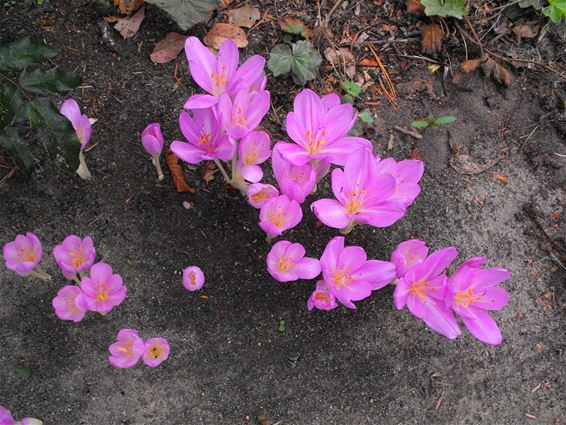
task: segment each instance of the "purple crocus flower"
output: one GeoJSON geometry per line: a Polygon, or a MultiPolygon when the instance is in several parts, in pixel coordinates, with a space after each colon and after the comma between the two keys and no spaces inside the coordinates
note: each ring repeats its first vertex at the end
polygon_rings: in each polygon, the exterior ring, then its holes
{"type": "Polygon", "coordinates": [[[259,165],[267,160],[271,156],[270,141],[269,135],[263,131],[252,131],[240,141],[238,149],[238,171],[244,179],[252,183],[257,183],[263,178],[263,170],[259,165]]]}
{"type": "Polygon", "coordinates": [[[362,300],[370,295],[373,290],[377,290],[389,284],[395,277],[395,266],[389,262],[377,260],[368,260],[364,248],[357,246],[344,247],[344,237],[334,237],[327,245],[320,259],[324,281],[329,285],[331,293],[345,306],[352,309],[356,308],[352,301],[362,300]]]}
{"type": "Polygon", "coordinates": [[[66,117],[71,123],[81,144],[81,150],[84,150],[87,146],[91,137],[91,133],[92,131],[89,119],[86,114],[81,114],[80,108],[77,102],[73,99],[66,99],[60,107],[60,113],[66,117]]]}
{"type": "Polygon", "coordinates": [[[299,243],[293,243],[283,240],[274,244],[268,255],[266,260],[267,264],[267,270],[273,278],[280,282],[286,282],[295,281],[299,279],[313,279],[321,273],[320,261],[314,258],[305,257],[305,247],[299,243]]]}
{"type": "Polygon", "coordinates": [[[270,108],[270,93],[265,90],[250,93],[247,89],[239,91],[233,99],[226,93],[220,96],[218,108],[223,128],[229,136],[237,139],[241,139],[257,127],[270,108]]]}
{"type": "Polygon", "coordinates": [[[196,266],[190,266],[185,268],[183,272],[183,284],[186,289],[190,291],[194,291],[198,290],[202,288],[205,282],[205,277],[200,267],[196,266]]]}
{"type": "Polygon", "coordinates": [[[118,368],[130,368],[137,364],[137,363],[144,353],[145,346],[143,341],[135,329],[123,328],[117,333],[117,341],[108,347],[111,354],[108,359],[111,365],[118,368]]]}
{"type": "Polygon", "coordinates": [[[429,250],[424,241],[416,239],[413,239],[400,243],[392,254],[391,261],[396,267],[397,278],[402,278],[410,267],[422,263],[427,258],[429,250]]]}
{"type": "Polygon", "coordinates": [[[461,333],[451,310],[445,304],[447,277],[444,272],[456,257],[458,253],[454,247],[448,247],[435,252],[429,256],[423,261],[410,267],[398,281],[394,293],[394,300],[396,307],[400,310],[407,306],[411,313],[422,320],[432,329],[451,339],[457,338],[461,333]]]}
{"type": "Polygon", "coordinates": [[[163,180],[164,177],[159,160],[164,144],[164,140],[159,123],[150,123],[143,131],[141,137],[141,141],[144,148],[152,157],[152,162],[156,168],[158,175],[158,180],[163,180]]]}
{"type": "Polygon", "coordinates": [[[6,243],[3,247],[3,255],[6,268],[15,272],[21,276],[27,276],[31,274],[33,270],[37,268],[42,256],[42,247],[39,239],[33,232],[27,232],[26,235],[17,235],[14,241],[6,243]]]}
{"type": "Polygon", "coordinates": [[[103,262],[100,262],[93,265],[90,271],[90,277],[84,276],[81,280],[80,286],[83,291],[85,300],[88,306],[89,310],[98,312],[102,314],[107,314],[113,307],[123,303],[127,293],[127,289],[123,284],[122,276],[113,273],[111,266],[103,262]]]}
{"type": "Polygon", "coordinates": [[[334,294],[332,293],[330,285],[324,280],[321,280],[316,283],[316,288],[313,292],[309,298],[307,302],[307,307],[309,311],[314,308],[327,311],[337,308],[336,298],[334,294]]]}
{"type": "Polygon", "coordinates": [[[315,93],[308,89],[304,89],[296,97],[294,101],[294,111],[288,113],[286,121],[287,133],[295,143],[284,143],[280,148],[280,152],[283,157],[294,164],[301,166],[312,160],[320,160],[329,161],[335,164],[344,165],[345,160],[349,153],[356,149],[362,148],[372,151],[373,147],[370,141],[362,138],[346,136],[356,122],[357,116],[350,103],[342,104],[336,103],[336,96],[324,97],[324,101],[315,93]]]}
{"type": "Polygon", "coordinates": [[[337,168],[332,171],[332,190],[336,199],[321,199],[312,203],[311,208],[318,219],[328,226],[344,230],[345,234],[357,224],[369,224],[376,227],[386,227],[391,225],[401,218],[405,213],[405,206],[401,200],[389,200],[394,191],[396,184],[395,178],[388,173],[378,174],[376,161],[372,153],[364,149],[359,149],[348,157],[344,170],[337,168]]]}
{"type": "Polygon", "coordinates": [[[315,187],[317,179],[317,175],[315,170],[311,165],[307,164],[300,166],[295,165],[283,158],[279,151],[279,147],[285,143],[279,142],[274,146],[272,157],[272,164],[273,172],[280,188],[282,193],[286,195],[291,199],[303,204],[307,195],[311,194],[315,187]]]}
{"type": "Polygon", "coordinates": [[[488,260],[483,257],[474,257],[461,264],[448,281],[446,297],[446,304],[451,307],[459,315],[466,326],[475,337],[485,343],[495,345],[502,343],[502,335],[496,323],[486,311],[493,310],[500,310],[507,305],[509,298],[508,292],[498,284],[510,278],[511,274],[505,268],[481,268],[488,260]]]}
{"type": "Polygon", "coordinates": [[[15,425],[15,422],[11,413],[9,410],[0,405],[0,425],[15,425]]]}
{"type": "Polygon", "coordinates": [[[387,158],[380,160],[380,158],[376,158],[377,164],[377,175],[388,174],[395,178],[395,188],[393,193],[388,199],[392,201],[400,201],[406,208],[411,204],[420,192],[419,182],[424,172],[424,163],[419,160],[405,160],[397,162],[392,158],[387,158]]]}
{"type": "Polygon", "coordinates": [[[192,96],[185,104],[184,109],[207,108],[217,104],[219,96],[225,92],[233,96],[239,91],[254,85],[260,88],[265,78],[263,71],[265,60],[261,55],[255,55],[246,60],[238,69],[239,55],[238,49],[233,40],[227,39],[221,46],[217,57],[195,37],[188,37],[185,43],[185,51],[188,61],[190,72],[195,82],[204,90],[209,93],[192,96]]]}
{"type": "Polygon", "coordinates": [[[59,290],[57,296],[52,301],[52,305],[58,318],[62,320],[67,320],[75,322],[80,322],[84,317],[88,310],[88,306],[85,299],[83,292],[80,287],[72,285],[63,287],[59,290]]]}
{"type": "Polygon", "coordinates": [[[284,231],[294,227],[302,220],[302,211],[299,204],[295,201],[290,199],[285,195],[281,195],[272,199],[263,206],[260,211],[260,226],[268,235],[268,239],[281,235],[284,231]]]}
{"type": "Polygon", "coordinates": [[[256,183],[248,186],[247,192],[248,202],[255,208],[260,209],[270,200],[278,196],[279,196],[279,191],[273,186],[269,184],[256,183]]]}
{"type": "Polygon", "coordinates": [[[170,351],[170,347],[167,340],[163,338],[151,338],[146,341],[143,354],[143,360],[146,365],[155,368],[168,358],[170,351]]]}
{"type": "Polygon", "coordinates": [[[180,128],[183,134],[189,143],[178,141],[174,141],[171,145],[171,149],[175,155],[187,162],[192,164],[196,164],[204,160],[227,160],[231,159],[234,151],[234,146],[228,137],[222,133],[215,108],[210,108],[206,109],[196,109],[192,111],[192,117],[186,112],[181,112],[179,120],[180,128]]]}
{"type": "Polygon", "coordinates": [[[81,240],[77,235],[68,235],[60,245],[55,246],[53,254],[57,263],[61,269],[65,277],[70,280],[76,279],[76,274],[88,270],[94,262],[96,255],[96,251],[93,245],[92,239],[88,236],[81,240]]]}

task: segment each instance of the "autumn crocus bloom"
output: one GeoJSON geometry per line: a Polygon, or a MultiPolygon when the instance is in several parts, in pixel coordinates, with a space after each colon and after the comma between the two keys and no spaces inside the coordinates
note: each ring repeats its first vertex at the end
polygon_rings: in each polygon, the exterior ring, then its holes
{"type": "Polygon", "coordinates": [[[3,247],[3,255],[6,268],[15,272],[21,276],[32,276],[37,277],[45,281],[50,281],[51,277],[46,272],[42,270],[39,263],[42,257],[42,248],[41,243],[37,236],[31,232],[27,232],[26,235],[17,235],[14,241],[6,243],[3,247]]]}
{"type": "Polygon", "coordinates": [[[183,272],[183,284],[186,289],[190,291],[194,291],[198,290],[202,288],[205,282],[205,278],[204,274],[201,269],[197,266],[190,266],[185,268],[183,272]]]}
{"type": "Polygon", "coordinates": [[[286,282],[295,281],[299,279],[313,279],[321,273],[320,261],[314,258],[305,257],[305,247],[299,243],[293,243],[283,240],[274,244],[267,257],[267,270],[273,278],[280,282],[286,282]]]}
{"type": "Polygon", "coordinates": [[[337,103],[335,96],[321,98],[315,93],[308,89],[304,89],[296,97],[294,101],[294,111],[288,113],[286,121],[287,134],[296,143],[283,143],[279,151],[283,157],[294,164],[301,166],[312,160],[326,160],[338,165],[344,165],[345,160],[349,153],[356,149],[362,148],[372,151],[372,145],[370,141],[362,138],[346,136],[356,122],[357,116],[351,104],[347,103],[343,104],[337,103]]]}
{"type": "Polygon", "coordinates": [[[157,171],[159,180],[163,180],[164,178],[159,160],[164,144],[164,139],[160,127],[160,123],[150,123],[143,131],[141,137],[141,141],[144,148],[152,157],[152,161],[157,171]]]}
{"type": "Polygon", "coordinates": [[[299,203],[303,203],[308,195],[312,193],[317,181],[317,174],[315,170],[311,165],[307,164],[300,166],[295,165],[283,158],[279,152],[279,148],[283,143],[280,142],[275,145],[272,156],[272,166],[275,177],[282,193],[288,196],[290,200],[294,200],[299,203]]]}
{"type": "Polygon", "coordinates": [[[417,264],[421,263],[427,258],[429,250],[424,241],[416,239],[412,239],[400,243],[392,254],[391,261],[396,267],[396,272],[398,279],[404,276],[408,269],[417,264]]]}
{"type": "Polygon", "coordinates": [[[237,139],[241,139],[257,127],[270,108],[270,92],[265,90],[250,93],[246,90],[240,90],[234,98],[225,93],[219,98],[218,108],[223,128],[229,136],[237,139]]]}
{"type": "Polygon", "coordinates": [[[11,413],[9,410],[0,405],[0,425],[15,425],[15,422],[11,413]]]}
{"type": "Polygon", "coordinates": [[[84,317],[88,310],[88,306],[85,299],[83,292],[80,287],[72,285],[63,287],[59,290],[57,296],[52,300],[52,304],[55,310],[57,317],[62,320],[67,320],[75,322],[80,322],[84,317]]]}
{"type": "Polygon", "coordinates": [[[331,291],[330,286],[325,280],[321,280],[316,283],[316,288],[313,292],[309,298],[307,302],[307,307],[309,311],[314,308],[327,311],[337,308],[336,298],[331,291]]]}
{"type": "Polygon", "coordinates": [[[273,186],[269,184],[256,183],[248,186],[247,192],[248,202],[255,208],[260,209],[270,200],[278,196],[279,196],[279,191],[273,186]]]}
{"type": "Polygon", "coordinates": [[[492,310],[500,310],[507,305],[509,298],[508,292],[498,284],[510,278],[511,274],[506,269],[500,268],[481,268],[488,260],[483,257],[474,257],[469,259],[460,266],[448,280],[446,303],[459,315],[466,326],[477,339],[488,344],[496,345],[502,343],[502,335],[496,323],[489,315],[487,311],[492,310]]]}
{"type": "Polygon", "coordinates": [[[394,300],[396,307],[400,310],[407,306],[411,313],[422,320],[432,329],[451,339],[457,338],[461,333],[451,310],[445,304],[447,278],[444,271],[457,256],[457,250],[453,247],[448,247],[435,252],[429,256],[422,262],[411,267],[407,270],[403,277],[398,280],[394,293],[394,300]]]}
{"type": "Polygon", "coordinates": [[[94,262],[96,254],[92,239],[88,236],[81,240],[77,235],[68,235],[61,244],[54,248],[53,254],[57,263],[61,269],[66,278],[70,280],[76,279],[76,274],[88,270],[94,262]]]}
{"type": "Polygon", "coordinates": [[[346,233],[357,224],[367,224],[377,227],[386,227],[391,225],[401,218],[405,213],[405,207],[402,201],[389,199],[394,193],[396,182],[395,178],[388,173],[378,174],[376,161],[372,153],[364,149],[359,149],[348,157],[344,170],[338,168],[332,171],[332,190],[336,199],[323,199],[313,202],[311,207],[318,219],[330,227],[341,229],[346,233]]]}
{"type": "Polygon", "coordinates": [[[216,104],[220,95],[226,92],[233,97],[239,91],[254,85],[263,89],[262,83],[265,79],[263,72],[265,60],[261,55],[253,55],[238,68],[239,56],[238,48],[232,39],[227,39],[221,46],[217,57],[195,37],[188,37],[185,43],[185,51],[188,61],[191,76],[198,85],[209,94],[201,94],[192,96],[184,105],[185,109],[207,108],[216,104]]]}
{"type": "Polygon", "coordinates": [[[93,265],[90,271],[90,277],[84,276],[81,280],[80,286],[83,291],[85,300],[88,306],[89,310],[98,312],[102,314],[107,314],[113,307],[122,303],[126,296],[127,292],[127,288],[123,286],[122,276],[113,273],[111,266],[103,262],[100,262],[93,265]]]}
{"type": "Polygon", "coordinates": [[[392,158],[387,158],[380,160],[380,158],[376,158],[377,164],[377,175],[388,174],[394,177],[395,181],[395,188],[388,200],[400,201],[406,208],[411,204],[420,192],[419,182],[424,172],[424,163],[419,160],[405,160],[397,162],[392,158]]]}
{"type": "Polygon", "coordinates": [[[389,284],[395,277],[395,266],[389,262],[378,260],[368,260],[364,248],[357,246],[344,247],[344,237],[334,237],[327,245],[320,259],[324,281],[328,284],[333,295],[345,306],[352,309],[356,308],[352,301],[359,301],[369,296],[373,290],[377,290],[389,284]]]}
{"type": "Polygon", "coordinates": [[[109,346],[109,351],[111,354],[108,359],[111,365],[118,368],[131,368],[137,363],[143,354],[145,346],[143,341],[135,329],[124,328],[119,331],[117,335],[117,342],[109,346]]]}
{"type": "Polygon", "coordinates": [[[66,99],[60,107],[60,113],[66,117],[71,123],[81,145],[81,149],[79,155],[79,160],[80,164],[78,169],[76,171],[82,179],[86,180],[91,178],[91,175],[86,164],[83,152],[86,148],[90,140],[92,131],[89,119],[85,114],[81,114],[80,107],[74,99],[66,99]]]}
{"type": "Polygon", "coordinates": [[[217,114],[214,108],[196,109],[192,111],[192,116],[185,112],[180,113],[179,123],[181,131],[189,143],[178,141],[174,141],[171,145],[171,149],[175,155],[187,162],[192,164],[196,164],[204,160],[227,160],[231,159],[234,151],[234,146],[227,136],[222,133],[217,114]]]}
{"type": "Polygon", "coordinates": [[[290,199],[285,195],[281,195],[272,199],[263,206],[260,211],[260,226],[268,235],[268,239],[281,235],[284,231],[294,227],[302,220],[302,211],[299,204],[295,201],[290,199]]]}
{"type": "Polygon", "coordinates": [[[259,165],[267,160],[271,156],[270,141],[269,135],[263,131],[252,131],[240,141],[238,149],[238,171],[247,182],[256,183],[262,179],[263,175],[262,169],[259,165]]]}
{"type": "Polygon", "coordinates": [[[170,348],[167,340],[163,338],[150,338],[145,343],[143,355],[143,360],[146,365],[153,368],[159,365],[168,358],[170,352],[170,348]]]}
{"type": "Polygon", "coordinates": [[[43,425],[44,423],[44,422],[38,419],[34,418],[26,418],[28,417],[24,418],[18,422],[20,423],[16,422],[16,425],[43,425]]]}

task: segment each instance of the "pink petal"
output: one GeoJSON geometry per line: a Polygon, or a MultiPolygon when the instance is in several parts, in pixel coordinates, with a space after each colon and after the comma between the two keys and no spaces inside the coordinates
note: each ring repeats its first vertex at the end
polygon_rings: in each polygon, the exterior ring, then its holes
{"type": "Polygon", "coordinates": [[[338,264],[338,259],[340,254],[344,248],[345,238],[340,236],[333,238],[326,246],[320,260],[323,273],[330,278],[336,269],[336,265],[338,264]]]}
{"type": "Polygon", "coordinates": [[[305,129],[309,130],[314,134],[318,128],[323,116],[323,107],[319,96],[310,89],[304,89],[295,97],[294,104],[294,112],[302,124],[305,129]]]}
{"type": "Polygon", "coordinates": [[[238,49],[235,43],[232,39],[228,39],[224,41],[220,47],[217,60],[217,65],[216,70],[219,75],[225,75],[228,85],[229,85],[234,75],[238,66],[239,58],[239,54],[238,49]]]}
{"type": "Polygon", "coordinates": [[[344,206],[337,201],[332,199],[321,199],[311,203],[311,209],[317,218],[326,225],[333,228],[342,229],[346,228],[350,223],[350,219],[346,213],[344,206]]]}
{"type": "Polygon", "coordinates": [[[60,113],[66,117],[71,123],[76,132],[80,125],[81,115],[81,111],[79,106],[77,102],[73,99],[68,99],[63,102],[60,108],[60,113]]]}
{"type": "Polygon", "coordinates": [[[191,164],[197,164],[206,159],[212,159],[206,155],[206,152],[188,143],[183,142],[179,141],[173,141],[170,147],[171,151],[178,157],[187,162],[191,164]]]}
{"type": "Polygon", "coordinates": [[[458,256],[458,251],[453,247],[449,247],[437,251],[432,254],[426,259],[422,265],[426,271],[422,279],[427,281],[441,274],[454,260],[458,256]]]}
{"type": "Polygon", "coordinates": [[[424,172],[424,163],[419,160],[404,160],[397,163],[397,175],[400,181],[404,183],[418,183],[420,180],[424,172]]]}
{"type": "Polygon", "coordinates": [[[321,266],[319,260],[312,258],[306,257],[301,259],[298,263],[295,264],[294,269],[300,279],[313,279],[318,276],[321,272],[321,266]]]}
{"type": "Polygon", "coordinates": [[[311,158],[310,157],[305,150],[298,145],[293,143],[279,143],[277,144],[279,152],[283,158],[295,165],[300,166],[307,164],[311,158]]]}
{"type": "Polygon", "coordinates": [[[342,205],[346,203],[346,199],[344,195],[345,187],[345,183],[344,174],[343,170],[339,168],[335,168],[331,175],[332,189],[333,193],[336,198],[342,205]]]}
{"type": "Polygon", "coordinates": [[[355,273],[351,276],[356,280],[362,280],[369,283],[372,290],[377,290],[382,288],[394,280],[396,276],[396,270],[394,264],[390,262],[378,260],[369,260],[361,267],[357,269],[355,273]]]}
{"type": "Polygon", "coordinates": [[[262,168],[258,165],[245,165],[240,167],[240,171],[245,180],[252,183],[260,182],[263,176],[263,172],[262,168]]]}
{"type": "Polygon", "coordinates": [[[505,288],[497,287],[490,287],[480,294],[475,295],[481,295],[481,301],[477,301],[473,303],[473,307],[486,310],[499,310],[503,308],[508,304],[509,298],[509,294],[505,288]]]}
{"type": "Polygon", "coordinates": [[[493,345],[499,345],[502,341],[502,335],[495,321],[485,311],[478,309],[470,308],[471,313],[470,316],[461,316],[462,320],[474,337],[485,343],[493,345]]]}
{"type": "Polygon", "coordinates": [[[373,150],[373,145],[369,140],[358,137],[344,137],[328,145],[323,147],[320,152],[331,159],[329,160],[334,164],[344,166],[352,152],[359,150],[364,150],[371,153],[373,150]]]}
{"type": "Polygon", "coordinates": [[[321,98],[321,103],[326,112],[327,112],[331,109],[340,105],[341,103],[340,97],[335,93],[331,93],[327,95],[326,95],[321,98]]]}
{"type": "Polygon", "coordinates": [[[326,130],[326,139],[330,146],[333,146],[333,142],[345,136],[351,129],[355,123],[357,115],[353,111],[353,105],[346,103],[333,108],[324,115],[321,125],[326,130]]]}
{"type": "Polygon", "coordinates": [[[405,215],[405,210],[401,204],[393,202],[386,202],[376,206],[366,207],[359,213],[355,215],[355,220],[359,222],[371,225],[377,227],[386,227],[392,225],[405,215]]]}
{"type": "Polygon", "coordinates": [[[299,243],[292,243],[288,245],[287,245],[285,253],[285,255],[291,258],[296,261],[300,260],[301,259],[305,256],[305,249],[303,245],[299,243]]]}
{"type": "Polygon", "coordinates": [[[207,94],[197,94],[190,97],[185,103],[183,107],[185,109],[204,109],[209,108],[217,104],[219,99],[218,97],[207,94]]]}
{"type": "Polygon", "coordinates": [[[407,282],[404,278],[399,278],[393,294],[394,301],[395,307],[399,310],[403,309],[407,303],[407,299],[409,294],[409,290],[410,288],[407,282]]]}
{"type": "Polygon", "coordinates": [[[474,290],[480,291],[488,288],[493,287],[502,282],[510,278],[511,274],[505,269],[501,268],[487,268],[489,269],[474,270],[473,273],[474,276],[473,285],[474,290]]]}
{"type": "Polygon", "coordinates": [[[191,75],[193,79],[201,88],[210,93],[213,91],[213,86],[211,78],[212,73],[216,71],[216,67],[217,61],[213,54],[202,44],[198,38],[194,37],[188,37],[185,43],[185,53],[188,60],[191,75]]]}
{"type": "Polygon", "coordinates": [[[112,275],[112,270],[111,266],[103,262],[98,263],[93,265],[90,271],[90,278],[95,282],[106,282],[112,275]]]}
{"type": "Polygon", "coordinates": [[[461,333],[451,310],[443,307],[440,303],[433,302],[434,303],[426,303],[426,313],[423,319],[430,328],[450,339],[456,339],[461,333]]]}
{"type": "Polygon", "coordinates": [[[352,273],[354,273],[366,263],[367,257],[365,250],[361,247],[357,246],[348,246],[343,249],[339,256],[337,266],[338,269],[348,269],[352,273]]]}
{"type": "Polygon", "coordinates": [[[250,86],[250,83],[256,82],[262,74],[266,59],[259,55],[254,55],[249,58],[238,68],[233,77],[232,81],[229,81],[230,90],[230,94],[234,95],[239,91],[250,86]]]}

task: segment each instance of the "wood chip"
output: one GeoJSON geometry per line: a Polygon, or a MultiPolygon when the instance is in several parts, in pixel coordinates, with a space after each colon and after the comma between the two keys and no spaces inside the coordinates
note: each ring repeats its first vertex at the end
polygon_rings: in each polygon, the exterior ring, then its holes
{"type": "Polygon", "coordinates": [[[224,41],[231,38],[236,44],[238,48],[243,48],[248,46],[248,39],[246,34],[243,29],[235,25],[224,23],[216,23],[204,37],[204,43],[208,46],[218,50],[224,41]]]}
{"type": "Polygon", "coordinates": [[[509,181],[509,177],[504,175],[493,172],[491,174],[491,178],[495,181],[500,183],[504,185],[508,185],[509,181]]]}
{"type": "Polygon", "coordinates": [[[166,63],[175,59],[183,49],[187,36],[174,32],[170,32],[160,41],[156,44],[153,51],[150,56],[151,61],[155,63],[166,63]]]}

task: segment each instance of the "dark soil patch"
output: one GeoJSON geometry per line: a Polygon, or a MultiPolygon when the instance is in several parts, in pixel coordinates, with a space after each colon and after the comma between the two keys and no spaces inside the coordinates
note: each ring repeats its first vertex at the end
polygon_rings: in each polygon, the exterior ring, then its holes
{"type": "MultiPolygon", "coordinates": [[[[266,272],[264,259],[269,248],[257,223],[257,211],[248,207],[238,193],[226,190],[218,177],[207,186],[197,172],[187,170],[188,182],[198,187],[195,195],[177,195],[169,179],[156,184],[154,171],[138,139],[146,123],[159,121],[168,140],[180,137],[176,118],[185,99],[195,91],[182,56],[178,61],[186,85],[177,87],[173,78],[174,63],[155,66],[148,61],[153,45],[176,26],[155,8],[149,8],[140,32],[133,41],[119,41],[119,56],[102,45],[98,24],[101,14],[92,2],[48,0],[42,9],[30,4],[0,11],[0,41],[11,41],[32,33],[64,48],[54,62],[64,67],[79,70],[89,88],[72,93],[98,122],[94,125],[92,143],[99,143],[86,157],[95,180],[83,182],[43,161],[29,181],[19,174],[0,187],[0,243],[10,240],[18,233],[33,230],[45,243],[45,267],[56,274],[51,248],[68,234],[92,235],[100,260],[108,261],[122,277],[130,292],[125,302],[106,317],[91,314],[79,325],[56,319],[50,301],[65,282],[61,277],[49,285],[23,279],[1,268],[0,277],[0,402],[18,417],[35,416],[50,424],[249,424],[262,413],[283,424],[475,424],[566,423],[566,342],[564,269],[564,190],[565,184],[564,85],[552,74],[531,69],[513,70],[513,85],[505,89],[474,73],[459,87],[430,74],[425,62],[384,55],[385,62],[398,81],[432,80],[438,101],[425,93],[398,99],[399,109],[393,109],[383,97],[380,101],[376,125],[369,133],[379,154],[404,159],[417,149],[427,166],[421,194],[404,219],[389,229],[357,228],[348,238],[348,244],[365,246],[370,258],[386,259],[399,242],[417,236],[434,248],[457,246],[462,257],[486,255],[492,264],[507,267],[514,276],[506,285],[512,297],[508,308],[494,314],[506,339],[500,347],[488,347],[466,333],[454,342],[433,333],[408,313],[395,311],[390,287],[358,304],[357,311],[308,312],[305,304],[315,282],[277,284],[266,272]],[[136,327],[144,338],[162,336],[170,339],[171,358],[158,368],[113,369],[107,361],[107,349],[120,327],[136,327]],[[408,128],[412,119],[429,114],[454,114],[458,119],[452,126],[427,131],[421,141],[393,131],[393,125],[408,128]],[[450,165],[454,144],[481,164],[506,154],[492,169],[473,176],[460,175],[450,165]],[[200,264],[208,277],[201,298],[184,290],[179,272],[189,264],[200,264]],[[24,379],[18,371],[21,358],[28,362],[32,375],[24,379]],[[507,186],[492,179],[492,172],[510,177],[507,186]],[[49,18],[53,30],[44,30],[37,18],[49,18]],[[180,203],[189,199],[195,206],[186,211],[180,203]],[[280,319],[285,321],[285,332],[278,331],[280,319]]],[[[275,140],[285,137],[281,124],[298,88],[285,79],[269,79],[275,110],[264,122],[275,140]]],[[[312,256],[319,256],[334,230],[323,227],[317,230],[306,201],[304,222],[285,236],[306,245],[312,256]]],[[[267,53],[280,36],[275,20],[285,12],[275,1],[262,3],[275,19],[250,33],[250,45],[242,54],[267,53]]],[[[545,41],[544,59],[557,59],[565,45],[552,27],[545,41]]],[[[362,16],[387,18],[386,9],[362,1],[362,16]]],[[[350,9],[335,14],[337,28],[350,18],[357,25],[350,9]]],[[[309,1],[303,9],[308,24],[313,24],[317,10],[309,1]]],[[[463,49],[452,45],[451,61],[463,60],[463,49]]],[[[329,80],[321,77],[312,86],[322,92],[329,80]]],[[[402,48],[407,55],[418,54],[417,43],[402,48]]],[[[403,32],[410,35],[414,29],[399,22],[403,32]]],[[[191,32],[202,37],[204,28],[191,32]]]]}

